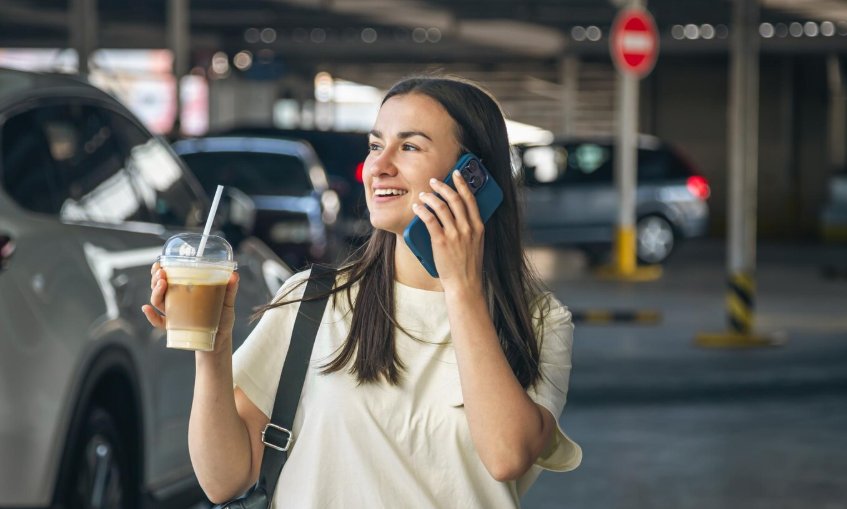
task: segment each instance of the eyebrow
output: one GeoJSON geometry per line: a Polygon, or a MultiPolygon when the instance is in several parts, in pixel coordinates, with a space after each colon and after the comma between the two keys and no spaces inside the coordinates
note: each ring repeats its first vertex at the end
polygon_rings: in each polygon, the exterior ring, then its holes
{"type": "MultiPolygon", "coordinates": [[[[428,135],[420,131],[406,131],[398,133],[397,137],[402,140],[410,138],[414,136],[420,136],[430,141],[433,141],[428,135]]],[[[369,134],[377,138],[383,139],[383,137],[381,132],[377,130],[372,130],[369,134]]]]}

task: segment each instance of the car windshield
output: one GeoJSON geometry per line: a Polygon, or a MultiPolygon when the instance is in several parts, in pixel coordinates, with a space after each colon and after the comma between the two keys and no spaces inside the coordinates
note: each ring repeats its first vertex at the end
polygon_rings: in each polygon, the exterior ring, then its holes
{"type": "Polygon", "coordinates": [[[217,185],[233,187],[249,195],[270,195],[303,196],[308,194],[313,190],[304,162],[298,157],[281,154],[249,152],[201,152],[181,155],[195,174],[207,193],[214,194],[217,185]]]}

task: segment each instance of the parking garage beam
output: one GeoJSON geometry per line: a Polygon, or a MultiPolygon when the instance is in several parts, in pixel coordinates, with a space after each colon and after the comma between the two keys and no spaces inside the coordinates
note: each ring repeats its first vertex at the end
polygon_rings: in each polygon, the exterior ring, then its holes
{"type": "Polygon", "coordinates": [[[68,21],[71,47],[76,50],[78,57],[78,73],[85,74],[90,73],[90,57],[97,47],[99,30],[98,24],[97,0],[70,0],[68,21]]]}
{"type": "Polygon", "coordinates": [[[705,333],[697,336],[696,344],[709,347],[749,347],[775,344],[771,338],[754,333],[754,309],[756,290],[756,251],[758,160],[759,70],[758,0],[735,0],[733,11],[729,100],[728,151],[729,173],[727,265],[728,273],[726,304],[728,331],[724,333],[705,333]]]}

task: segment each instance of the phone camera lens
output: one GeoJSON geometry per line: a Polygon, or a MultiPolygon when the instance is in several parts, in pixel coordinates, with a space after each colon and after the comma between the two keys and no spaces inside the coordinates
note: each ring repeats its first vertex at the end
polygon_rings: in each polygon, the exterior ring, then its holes
{"type": "Polygon", "coordinates": [[[471,177],[470,173],[465,169],[461,170],[461,172],[463,179],[468,182],[471,177]]]}
{"type": "Polygon", "coordinates": [[[467,167],[472,173],[476,173],[479,169],[479,166],[476,160],[472,160],[468,163],[467,167]]]}

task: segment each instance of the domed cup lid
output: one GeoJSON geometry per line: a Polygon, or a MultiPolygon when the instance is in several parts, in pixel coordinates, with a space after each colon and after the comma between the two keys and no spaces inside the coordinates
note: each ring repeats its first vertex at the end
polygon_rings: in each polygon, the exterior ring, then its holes
{"type": "Polygon", "coordinates": [[[233,251],[231,246],[224,238],[213,235],[207,235],[202,255],[197,257],[204,235],[197,233],[182,233],[171,237],[166,241],[161,254],[158,258],[159,263],[164,267],[169,266],[197,267],[204,266],[216,266],[222,269],[236,270],[237,264],[233,258],[233,251]]]}

